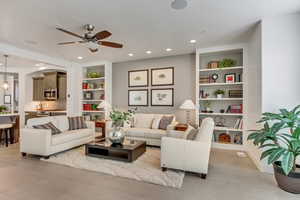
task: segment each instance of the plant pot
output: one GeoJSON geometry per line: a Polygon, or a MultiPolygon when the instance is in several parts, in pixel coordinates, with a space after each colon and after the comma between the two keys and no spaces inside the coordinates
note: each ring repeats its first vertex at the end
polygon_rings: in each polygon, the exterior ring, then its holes
{"type": "MultiPolygon", "coordinates": [[[[281,167],[281,162],[277,161],[273,164],[275,178],[279,187],[283,190],[287,192],[296,194],[300,194],[300,173],[298,172],[290,172],[288,176],[285,175],[281,167]]],[[[295,167],[300,168],[300,164],[295,167]]]]}
{"type": "Polygon", "coordinates": [[[220,99],[222,99],[223,98],[223,94],[217,94],[217,98],[220,99]]]}

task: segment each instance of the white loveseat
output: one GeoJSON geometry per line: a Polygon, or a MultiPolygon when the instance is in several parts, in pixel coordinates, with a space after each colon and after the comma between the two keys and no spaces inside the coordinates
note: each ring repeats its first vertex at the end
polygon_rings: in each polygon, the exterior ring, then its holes
{"type": "Polygon", "coordinates": [[[174,115],[152,114],[150,114],[138,113],[134,115],[132,122],[125,125],[123,129],[124,132],[127,139],[141,140],[146,141],[147,145],[157,146],[161,146],[161,141],[162,137],[166,136],[168,131],[170,130],[174,130],[175,127],[177,123],[174,115]],[[173,120],[171,124],[167,126],[167,130],[158,129],[159,123],[162,116],[173,116],[173,120]]]}
{"type": "Polygon", "coordinates": [[[190,140],[168,137],[162,138],[161,151],[161,166],[164,171],[168,168],[181,170],[191,172],[199,173],[201,176],[201,178],[205,178],[208,171],[209,158],[210,154],[214,127],[214,122],[212,118],[207,118],[202,121],[202,123],[194,140],[190,140]]]}
{"type": "Polygon", "coordinates": [[[86,121],[87,127],[86,129],[70,130],[69,132],[69,125],[67,116],[54,116],[52,117],[46,117],[29,119],[25,128],[21,129],[20,142],[20,153],[21,151],[24,157],[27,154],[39,155],[41,156],[48,157],[53,154],[67,150],[87,143],[95,139],[95,126],[94,122],[86,121]],[[52,122],[56,127],[62,131],[62,133],[55,135],[51,135],[51,130],[43,129],[35,129],[31,126],[38,125],[47,123],[52,122]]]}

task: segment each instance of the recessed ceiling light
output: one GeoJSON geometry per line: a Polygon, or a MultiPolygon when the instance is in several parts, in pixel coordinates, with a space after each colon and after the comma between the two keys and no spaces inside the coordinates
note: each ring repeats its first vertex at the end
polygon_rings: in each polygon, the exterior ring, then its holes
{"type": "Polygon", "coordinates": [[[131,57],[133,56],[133,53],[131,53],[127,54],[131,57]]]}
{"type": "Polygon", "coordinates": [[[76,58],[80,60],[84,58],[82,56],[78,56],[78,57],[76,58]]]}
{"type": "Polygon", "coordinates": [[[149,50],[145,52],[148,54],[151,54],[153,52],[149,50]]]}
{"type": "Polygon", "coordinates": [[[173,50],[171,48],[167,48],[166,51],[169,52],[173,50]]]}
{"type": "Polygon", "coordinates": [[[189,41],[191,42],[189,43],[196,43],[197,41],[193,39],[189,41]]]}
{"type": "Polygon", "coordinates": [[[39,70],[44,70],[48,68],[46,67],[42,67],[44,66],[40,67],[39,66],[39,70]]]}
{"type": "Polygon", "coordinates": [[[171,7],[174,9],[178,10],[183,9],[187,7],[187,1],[185,0],[175,0],[171,3],[171,7]]]}

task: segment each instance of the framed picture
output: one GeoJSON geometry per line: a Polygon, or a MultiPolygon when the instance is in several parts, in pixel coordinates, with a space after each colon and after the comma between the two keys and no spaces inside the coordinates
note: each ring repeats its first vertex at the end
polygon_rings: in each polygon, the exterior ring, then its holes
{"type": "Polygon", "coordinates": [[[11,95],[4,95],[4,104],[11,104],[11,95]]]}
{"type": "Polygon", "coordinates": [[[151,85],[154,86],[165,86],[174,85],[174,67],[169,67],[165,68],[161,68],[151,69],[151,85]]]}
{"type": "Polygon", "coordinates": [[[174,89],[172,88],[167,88],[163,89],[151,89],[151,106],[174,106],[174,89]]]}
{"type": "Polygon", "coordinates": [[[149,80],[148,79],[148,70],[136,70],[132,71],[128,71],[128,87],[147,87],[148,85],[149,80]]]}
{"type": "Polygon", "coordinates": [[[89,100],[93,99],[93,93],[91,92],[85,92],[84,94],[84,98],[85,100],[89,100]]]}
{"type": "Polygon", "coordinates": [[[141,89],[139,90],[129,90],[128,93],[128,106],[148,106],[148,90],[146,89],[141,89]]]}
{"type": "Polygon", "coordinates": [[[229,73],[231,74],[226,74],[224,75],[225,83],[235,83],[236,81],[236,74],[234,73],[229,73]]]}

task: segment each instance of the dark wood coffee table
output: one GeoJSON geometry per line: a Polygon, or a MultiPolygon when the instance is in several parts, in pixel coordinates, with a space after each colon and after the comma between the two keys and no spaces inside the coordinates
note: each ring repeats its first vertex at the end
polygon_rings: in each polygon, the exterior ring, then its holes
{"type": "Polygon", "coordinates": [[[85,151],[87,156],[102,158],[121,161],[128,162],[132,162],[134,161],[143,154],[146,150],[146,142],[144,141],[129,140],[125,140],[122,146],[112,146],[110,142],[107,140],[103,139],[101,140],[97,140],[93,142],[89,143],[85,145],[85,151]]]}

